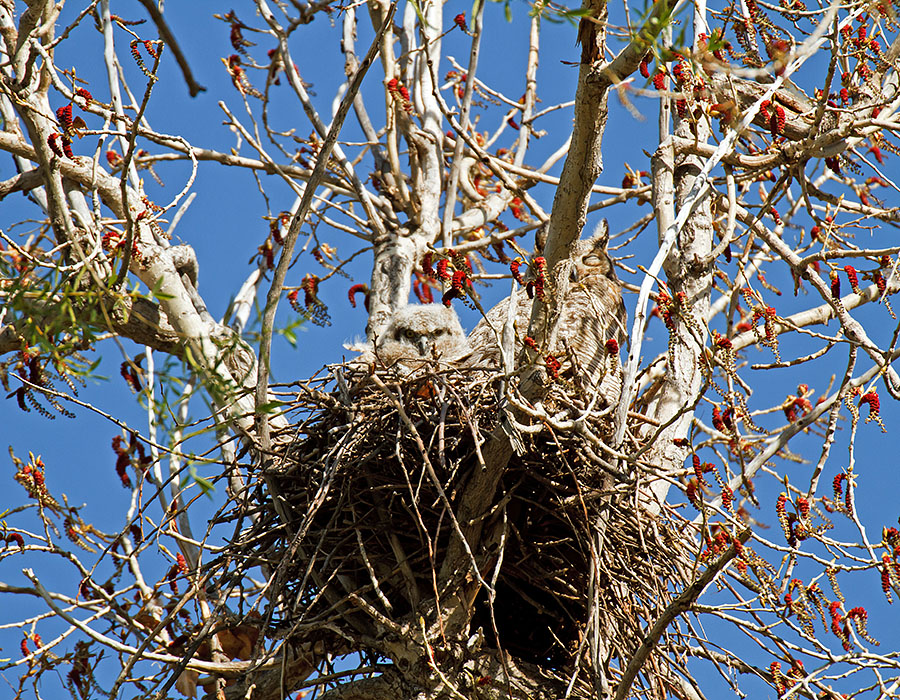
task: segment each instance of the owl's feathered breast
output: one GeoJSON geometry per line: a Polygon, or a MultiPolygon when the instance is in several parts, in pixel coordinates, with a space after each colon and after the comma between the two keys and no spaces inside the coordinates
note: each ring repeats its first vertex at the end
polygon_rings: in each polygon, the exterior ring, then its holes
{"type": "MultiPolygon", "coordinates": [[[[606,252],[607,234],[605,228],[597,236],[575,243],[570,258],[561,264],[557,277],[556,317],[548,320],[552,327],[548,329],[549,346],[544,350],[561,361],[561,373],[587,389],[597,386],[611,365],[617,363],[610,361],[607,340],[614,339],[621,348],[627,336],[626,327],[627,316],[622,295],[622,286],[616,277],[611,260],[606,252]]],[[[473,350],[472,365],[499,368],[500,352],[497,338],[506,320],[509,297],[491,309],[468,337],[473,350]]],[[[515,321],[518,350],[528,330],[533,301],[520,289],[514,297],[516,306],[515,321]]]]}

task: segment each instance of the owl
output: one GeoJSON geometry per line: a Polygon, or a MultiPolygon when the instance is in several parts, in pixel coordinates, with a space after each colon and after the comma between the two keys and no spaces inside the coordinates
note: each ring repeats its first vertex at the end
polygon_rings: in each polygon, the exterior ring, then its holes
{"type": "MultiPolygon", "coordinates": [[[[591,238],[576,242],[569,258],[558,267],[554,283],[558,300],[555,319],[548,319],[550,331],[542,356],[551,355],[561,363],[559,375],[572,383],[590,398],[597,392],[609,407],[617,401],[621,390],[621,370],[617,350],[625,343],[627,317],[622,294],[622,286],[615,273],[612,261],[607,251],[608,225],[604,220],[591,238]],[[611,339],[617,341],[614,347],[607,343],[611,339]]],[[[472,350],[469,365],[500,368],[501,358],[498,339],[507,315],[508,298],[492,308],[473,330],[468,339],[472,350]]],[[[517,290],[515,322],[518,353],[528,329],[533,301],[522,290],[517,290]]]]}
{"type": "Polygon", "coordinates": [[[440,304],[408,305],[396,310],[383,334],[375,340],[374,355],[380,364],[387,366],[399,365],[401,369],[413,370],[433,360],[452,361],[469,353],[469,345],[456,313],[453,309],[440,304]]]}

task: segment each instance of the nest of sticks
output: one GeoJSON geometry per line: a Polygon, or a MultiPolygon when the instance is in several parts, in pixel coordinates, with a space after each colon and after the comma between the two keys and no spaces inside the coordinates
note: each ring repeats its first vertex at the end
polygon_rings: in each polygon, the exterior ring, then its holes
{"type": "MultiPolygon", "coordinates": [[[[344,648],[386,658],[369,637],[378,624],[416,629],[424,617],[434,617],[448,594],[444,555],[460,529],[455,515],[476,470],[485,470],[485,447],[512,414],[500,401],[499,377],[486,382],[485,373],[425,368],[405,376],[389,371],[373,373],[341,366],[328,377],[301,383],[294,405],[293,436],[266,475],[259,474],[255,521],[235,544],[248,565],[268,567],[270,608],[269,632],[304,643],[326,638],[344,648]]],[[[560,430],[546,425],[520,434],[525,450],[512,455],[501,474],[484,522],[500,523],[491,545],[476,541],[469,560],[495,588],[492,601],[483,586],[471,604],[467,635],[482,633],[484,648],[500,648],[519,661],[535,665],[558,678],[590,678],[592,635],[602,637],[606,651],[592,662],[622,668],[639,647],[646,631],[682,587],[697,550],[670,512],[651,517],[636,508],[636,477],[617,478],[595,441],[585,439],[583,430],[560,430]]],[[[597,411],[584,425],[601,439],[610,429],[608,412],[597,411]]],[[[545,406],[576,405],[578,401],[559,386],[545,399],[545,406]]],[[[644,682],[644,694],[659,696],[660,665],[650,664],[657,680],[644,682]]]]}

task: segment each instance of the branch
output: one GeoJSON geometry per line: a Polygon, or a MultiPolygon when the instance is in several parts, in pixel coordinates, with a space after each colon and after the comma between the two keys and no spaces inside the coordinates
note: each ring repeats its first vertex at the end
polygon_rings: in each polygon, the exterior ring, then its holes
{"type": "MultiPolygon", "coordinates": [[[[709,176],[714,167],[731,151],[740,136],[754,119],[763,101],[770,98],[790,76],[799,69],[817,48],[828,25],[825,21],[798,51],[795,57],[769,87],[765,93],[745,111],[739,125],[727,133],[697,176],[691,191],[685,199],[675,221],[666,231],[660,242],[659,250],[642,282],[636,307],[631,336],[631,346],[625,370],[622,395],[615,418],[616,429],[612,444],[616,447],[622,443],[626,427],[626,416],[636,390],[635,384],[641,352],[647,305],[652,287],[680,232],[701,201],[708,196],[710,188],[709,176]]],[[[838,5],[833,5],[829,11],[830,16],[836,13],[838,5]]]]}
{"type": "MultiPolygon", "coordinates": [[[[217,335],[232,336],[230,329],[208,323],[195,306],[192,291],[186,288],[191,282],[183,280],[180,267],[185,257],[178,247],[165,247],[157,244],[145,219],[138,223],[138,232],[135,238],[144,254],[141,264],[132,264],[132,272],[156,294],[166,318],[170,321],[182,344],[190,346],[193,359],[202,369],[210,383],[228,387],[239,387],[251,373],[241,372],[232,375],[228,367],[221,362],[222,351],[212,340],[217,335]]],[[[86,157],[72,159],[52,156],[42,168],[52,175],[47,179],[48,190],[53,190],[53,183],[64,178],[97,192],[105,204],[120,218],[124,218],[124,204],[119,181],[86,157]]],[[[228,392],[219,395],[230,416],[245,435],[253,435],[254,405],[249,396],[228,392]]],[[[46,146],[46,138],[40,141],[40,153],[17,134],[0,131],[0,149],[40,163],[46,146]]],[[[51,212],[59,210],[63,231],[74,230],[63,191],[48,198],[51,203],[58,202],[51,212]]],[[[128,193],[132,217],[135,222],[144,206],[137,192],[129,188],[128,193]]],[[[94,272],[97,288],[104,288],[102,273],[94,272]]],[[[284,424],[284,419],[276,417],[271,419],[278,427],[284,424]]],[[[81,252],[73,233],[70,238],[76,245],[76,252],[81,252]]],[[[138,324],[130,331],[141,337],[138,324]]],[[[149,309],[147,314],[152,322],[155,314],[149,309]]],[[[29,116],[38,112],[22,112],[29,116]]],[[[146,339],[153,341],[152,335],[146,339]]]]}
{"type": "MultiPolygon", "coordinates": [[[[775,336],[812,325],[821,325],[838,316],[833,305],[829,302],[819,306],[804,310],[774,322],[772,331],[775,336]]],[[[848,294],[839,299],[845,310],[851,310],[864,304],[879,300],[882,295],[874,283],[857,293],[848,294]]],[[[733,350],[737,351],[756,343],[759,338],[751,329],[736,336],[732,339],[733,350]]],[[[891,278],[887,288],[887,293],[892,294],[900,291],[900,277],[895,276],[891,278]]]]}
{"type": "MultiPolygon", "coordinates": [[[[390,25],[397,5],[392,5],[388,15],[350,83],[326,136],[318,152],[314,169],[297,210],[292,219],[287,237],[284,242],[268,295],[263,316],[258,375],[255,395],[257,407],[265,404],[268,398],[268,378],[271,354],[271,343],[275,317],[284,283],[301,227],[307,216],[317,188],[328,166],[328,160],[334,148],[345,119],[362,84],[363,79],[378,53],[379,44],[390,25]]],[[[263,452],[270,450],[270,436],[267,415],[260,413],[255,420],[263,452]]]]}
{"type": "Polygon", "coordinates": [[[735,538],[741,545],[734,544],[715,562],[707,568],[699,578],[682,592],[663,612],[645,637],[643,642],[628,664],[618,685],[614,700],[623,700],[629,691],[634,680],[661,636],[672,622],[680,615],[689,610],[692,605],[726,565],[738,555],[739,548],[750,538],[751,531],[748,527],[735,538]]]}
{"type": "MultiPolygon", "coordinates": [[[[162,312],[158,304],[146,298],[112,294],[107,294],[102,297],[101,303],[106,312],[103,316],[112,323],[104,329],[142,345],[179,357],[183,356],[184,348],[183,340],[162,312]]],[[[58,307],[48,304],[41,308],[35,306],[30,311],[32,317],[21,324],[16,322],[0,327],[0,355],[22,349],[28,344],[19,325],[33,326],[36,320],[43,316],[50,317],[59,314],[58,307]]]]}
{"type": "MultiPolygon", "coordinates": [[[[457,199],[457,192],[460,182],[460,178],[468,178],[468,172],[467,159],[463,159],[464,139],[456,139],[451,164],[451,168],[445,196],[444,214],[442,223],[443,235],[442,243],[445,248],[449,248],[452,243],[452,226],[457,199]]],[[[487,3],[483,0],[477,3],[477,11],[473,18],[472,39],[467,77],[461,112],[459,119],[461,132],[467,133],[469,129],[473,95],[475,86],[475,77],[477,70],[482,33],[484,8],[487,3]]]]}
{"type": "MultiPolygon", "coordinates": [[[[52,611],[62,619],[82,632],[95,641],[118,653],[131,655],[139,652],[136,648],[117,641],[98,632],[66,612],[56,604],[51,595],[40,582],[32,569],[25,568],[22,572],[33,584],[37,592],[52,611]]],[[[195,660],[191,660],[186,667],[194,670],[205,671],[229,678],[237,678],[254,667],[254,662],[232,662],[218,663],[195,660]]],[[[153,652],[143,652],[143,656],[148,660],[171,664],[177,664],[183,662],[181,657],[153,652]]],[[[266,666],[280,666],[281,662],[278,658],[266,662],[266,666]]]]}
{"type": "Polygon", "coordinates": [[[194,97],[201,92],[207,89],[195,81],[188,63],[173,33],[153,0],[139,0],[147,11],[158,30],[160,37],[172,51],[181,70],[188,87],[190,95],[194,97]]]}
{"type": "MultiPolygon", "coordinates": [[[[810,281],[820,294],[833,309],[848,339],[858,344],[870,357],[875,363],[886,371],[894,387],[900,387],[900,377],[885,359],[884,354],[868,336],[862,325],[848,313],[846,308],[836,300],[832,299],[830,286],[824,282],[818,274],[808,268],[802,271],[802,276],[810,281]]],[[[750,212],[739,206],[737,210],[737,216],[755,231],[765,241],[769,248],[779,256],[794,269],[799,269],[801,258],[779,237],[770,231],[750,212]]]]}
{"type": "MultiPolygon", "coordinates": [[[[554,198],[544,255],[547,261],[547,269],[552,271],[558,262],[567,258],[572,245],[579,237],[584,226],[591,189],[603,168],[601,148],[607,120],[607,100],[609,88],[638,68],[640,61],[665,24],[661,19],[669,10],[669,1],[661,1],[653,4],[653,10],[635,37],[612,62],[598,67],[581,62],[574,109],[575,119],[571,143],[554,198]]],[[[591,40],[605,44],[605,34],[591,30],[591,40]]],[[[599,22],[605,20],[605,2],[595,19],[599,22]]],[[[597,25],[584,19],[581,26],[597,25]]],[[[579,39],[585,39],[584,33],[580,28],[579,39]]],[[[583,7],[588,9],[591,5],[589,0],[583,7]]]]}
{"type": "Polygon", "coordinates": [[[28,192],[35,188],[40,187],[43,183],[43,173],[39,168],[35,168],[22,173],[0,183],[0,201],[8,195],[15,192],[28,192]]]}

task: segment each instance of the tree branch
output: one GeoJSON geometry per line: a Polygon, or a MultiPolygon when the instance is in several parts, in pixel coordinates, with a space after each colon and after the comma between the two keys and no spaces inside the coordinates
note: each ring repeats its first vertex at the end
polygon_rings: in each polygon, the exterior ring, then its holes
{"type": "Polygon", "coordinates": [[[195,81],[189,65],[174,35],[156,4],[151,0],[139,0],[147,11],[158,30],[160,37],[172,51],[181,70],[191,97],[195,96],[207,89],[195,81]]]}
{"type": "Polygon", "coordinates": [[[732,544],[727,551],[706,569],[697,580],[686,588],[675,600],[670,603],[647,633],[640,647],[630,660],[617,687],[614,700],[624,700],[629,691],[634,680],[661,636],[677,617],[687,611],[709,585],[728,563],[738,555],[739,549],[750,539],[751,532],[749,528],[744,530],[735,538],[741,545],[732,544]]]}

